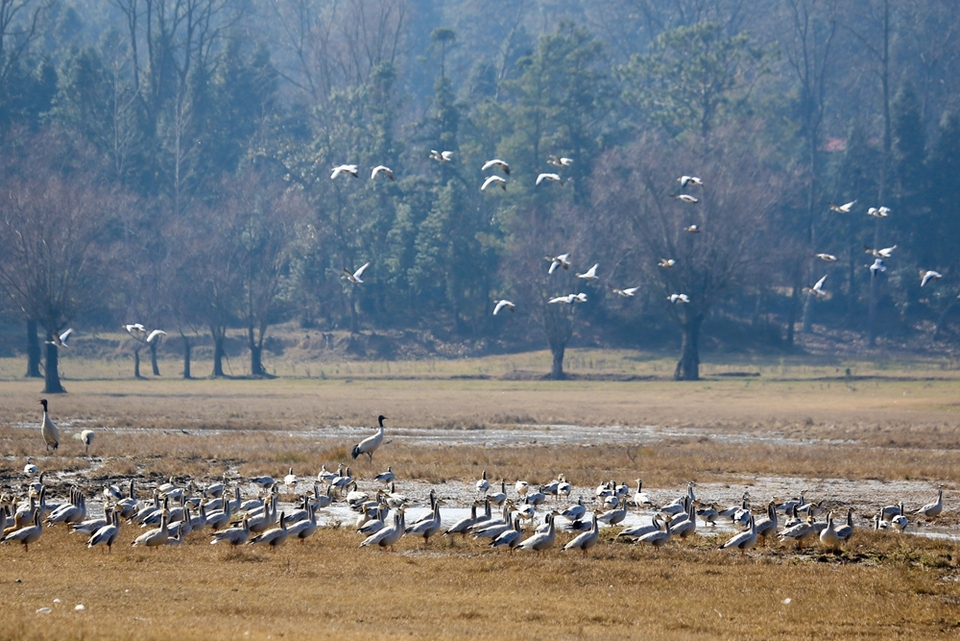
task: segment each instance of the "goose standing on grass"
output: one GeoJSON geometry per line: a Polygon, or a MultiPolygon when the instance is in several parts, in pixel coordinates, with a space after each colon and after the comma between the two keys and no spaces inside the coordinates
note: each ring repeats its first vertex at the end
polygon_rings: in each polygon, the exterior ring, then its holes
{"type": "Polygon", "coordinates": [[[933,519],[941,514],[943,507],[942,497],[943,493],[943,487],[941,484],[938,489],[938,496],[936,501],[927,504],[917,510],[915,514],[929,519],[933,519]]]}
{"type": "Polygon", "coordinates": [[[513,312],[515,311],[515,304],[511,301],[504,299],[496,301],[495,307],[492,315],[496,315],[504,308],[506,308],[513,312]]]}
{"type": "Polygon", "coordinates": [[[249,538],[250,533],[249,524],[249,516],[244,514],[240,526],[210,533],[212,537],[211,544],[226,542],[233,546],[237,546],[246,543],[249,538]]]}
{"type": "Polygon", "coordinates": [[[822,546],[827,549],[832,551],[836,549],[840,539],[834,525],[833,512],[829,512],[827,518],[827,525],[819,532],[819,539],[822,546]]]}
{"type": "Polygon", "coordinates": [[[392,523],[369,536],[364,541],[360,543],[360,547],[376,545],[382,548],[390,548],[399,541],[404,532],[405,526],[403,511],[394,512],[392,523]]]}
{"type": "Polygon", "coordinates": [[[45,344],[50,344],[54,345],[59,348],[68,347],[67,340],[73,332],[73,328],[69,328],[61,333],[54,333],[51,341],[45,341],[45,344]]]}
{"type": "Polygon", "coordinates": [[[575,549],[580,549],[585,556],[587,551],[599,541],[598,518],[594,512],[592,519],[592,526],[589,531],[581,533],[565,545],[561,550],[564,551],[575,549]]]}
{"type": "Polygon", "coordinates": [[[59,432],[56,426],[50,418],[48,410],[48,399],[42,399],[38,402],[43,406],[43,412],[41,426],[41,434],[45,442],[47,450],[57,450],[59,445],[59,432]]]}
{"type": "Polygon", "coordinates": [[[279,547],[288,539],[288,531],[286,527],[286,521],[285,514],[281,513],[279,519],[280,526],[266,530],[259,535],[248,542],[248,545],[259,544],[266,544],[273,548],[279,547]]]}
{"type": "Polygon", "coordinates": [[[848,541],[852,536],[854,532],[854,526],[852,516],[853,508],[848,508],[847,513],[846,523],[840,527],[836,529],[836,531],[839,541],[848,541]]]}
{"type": "Polygon", "coordinates": [[[720,546],[720,549],[731,549],[735,548],[740,550],[743,556],[746,550],[755,546],[757,541],[757,535],[754,517],[750,516],[749,529],[736,535],[720,546]]]}
{"type": "Polygon", "coordinates": [[[134,547],[142,545],[148,547],[157,547],[165,545],[169,537],[168,526],[168,519],[166,510],[164,509],[161,514],[160,526],[141,535],[134,540],[131,545],[134,547]]]}
{"type": "Polygon", "coordinates": [[[120,518],[119,512],[114,509],[111,513],[111,521],[93,533],[87,543],[88,549],[100,545],[105,545],[108,552],[112,552],[112,546],[118,536],[120,524],[119,518],[120,518]]]}
{"type": "Polygon", "coordinates": [[[43,527],[40,520],[40,509],[35,511],[32,524],[12,531],[5,535],[0,542],[16,541],[21,543],[24,547],[25,553],[28,552],[29,544],[38,541],[43,532],[43,527]]]}
{"type": "Polygon", "coordinates": [[[545,531],[538,531],[517,545],[518,549],[534,550],[539,553],[553,546],[556,536],[553,513],[545,516],[547,527],[545,531]]]}
{"type": "Polygon", "coordinates": [[[361,284],[364,282],[361,278],[364,271],[369,267],[370,263],[368,262],[352,272],[347,268],[343,269],[344,273],[343,277],[353,284],[361,284]]]}
{"type": "Polygon", "coordinates": [[[482,478],[475,483],[475,484],[478,497],[481,497],[486,494],[489,489],[489,482],[487,478],[487,471],[483,469],[482,474],[482,478]]]}
{"type": "Polygon", "coordinates": [[[521,541],[522,537],[522,532],[520,523],[521,517],[517,516],[513,519],[511,528],[501,533],[491,541],[490,546],[495,548],[504,547],[508,548],[512,553],[521,541]]]}
{"type": "Polygon", "coordinates": [[[351,453],[353,459],[357,459],[362,454],[366,454],[372,463],[373,453],[378,449],[382,442],[384,437],[384,428],[383,421],[387,418],[379,414],[378,419],[379,427],[377,433],[363,440],[354,447],[351,453]]]}
{"type": "Polygon", "coordinates": [[[625,528],[618,533],[617,538],[621,537],[636,540],[648,534],[662,530],[662,525],[659,521],[661,515],[655,514],[652,518],[651,523],[636,525],[625,528]]]}
{"type": "Polygon", "coordinates": [[[387,471],[379,474],[374,478],[374,480],[385,485],[388,485],[394,481],[396,477],[392,470],[392,466],[388,466],[387,471]]]}

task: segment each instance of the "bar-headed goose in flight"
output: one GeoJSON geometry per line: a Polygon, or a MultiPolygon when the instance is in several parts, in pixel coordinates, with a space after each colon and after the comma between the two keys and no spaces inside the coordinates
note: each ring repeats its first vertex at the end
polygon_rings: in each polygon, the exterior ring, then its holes
{"type": "Polygon", "coordinates": [[[497,315],[502,309],[506,308],[513,312],[515,311],[515,304],[511,301],[504,299],[496,301],[496,305],[493,312],[493,315],[497,315]]]}
{"type": "Polygon", "coordinates": [[[881,207],[877,208],[871,207],[867,211],[867,215],[877,218],[885,218],[889,216],[891,210],[887,207],[881,207]]]}
{"type": "Polygon", "coordinates": [[[854,200],[849,202],[842,205],[838,205],[831,203],[829,205],[830,210],[838,213],[845,214],[849,214],[853,206],[858,200],[854,200]]]}
{"type": "Polygon", "coordinates": [[[812,294],[817,297],[825,297],[827,293],[822,289],[826,279],[828,275],[825,275],[815,283],[813,287],[803,287],[803,293],[812,294]]]}
{"type": "Polygon", "coordinates": [[[882,258],[886,259],[891,257],[892,253],[897,247],[897,244],[890,247],[878,249],[875,249],[865,245],[864,248],[866,253],[872,255],[877,258],[882,258]]]}
{"type": "Polygon", "coordinates": [[[835,262],[839,259],[834,255],[826,253],[819,253],[814,256],[826,262],[835,262]]]}
{"type": "Polygon", "coordinates": [[[344,268],[344,277],[349,281],[354,284],[361,284],[364,282],[361,278],[364,271],[369,267],[370,263],[367,262],[355,271],[351,273],[348,268],[344,268]]]}
{"type": "Polygon", "coordinates": [[[58,347],[68,347],[67,342],[68,338],[73,332],[73,328],[69,328],[60,334],[54,333],[51,341],[45,341],[45,344],[52,344],[58,347]]]}
{"type": "Polygon", "coordinates": [[[453,151],[446,151],[430,150],[429,158],[442,163],[452,161],[453,151]]]}
{"type": "Polygon", "coordinates": [[[674,304],[689,303],[690,301],[688,295],[680,293],[676,293],[668,296],[667,299],[669,302],[674,304]]]}
{"type": "Polygon", "coordinates": [[[691,195],[685,194],[676,194],[671,196],[685,203],[691,204],[695,204],[699,203],[699,199],[691,195]]]}
{"type": "Polygon", "coordinates": [[[392,181],[395,179],[392,170],[388,167],[384,165],[376,165],[371,171],[371,180],[375,179],[378,174],[382,174],[388,177],[392,181]]]}
{"type": "Polygon", "coordinates": [[[502,190],[506,191],[506,180],[499,176],[495,175],[491,175],[485,179],[481,187],[481,191],[485,191],[489,186],[494,185],[499,186],[502,190]]]}
{"type": "Polygon", "coordinates": [[[921,287],[925,286],[930,280],[939,280],[943,277],[939,272],[932,270],[920,270],[919,272],[921,279],[921,287]]]}
{"type": "Polygon", "coordinates": [[[553,155],[548,155],[547,162],[548,164],[559,167],[567,167],[571,166],[574,162],[572,158],[553,155]]]}
{"type": "Polygon", "coordinates": [[[685,188],[689,184],[700,186],[704,185],[699,177],[693,176],[684,175],[677,179],[680,184],[680,188],[685,188]]]}
{"type": "Polygon", "coordinates": [[[579,293],[577,294],[569,294],[552,298],[548,300],[549,304],[561,303],[572,304],[576,302],[580,302],[583,303],[587,301],[587,297],[585,293],[579,293]]]}
{"type": "Polygon", "coordinates": [[[335,179],[342,174],[346,174],[356,178],[358,177],[358,166],[351,164],[343,164],[333,168],[331,175],[331,179],[335,179]]]}
{"type": "Polygon", "coordinates": [[[565,253],[554,257],[546,257],[544,258],[552,263],[547,273],[552,274],[558,266],[566,270],[571,266],[571,262],[569,260],[569,253],[565,253]]]}
{"type": "Polygon", "coordinates": [[[668,269],[674,267],[676,263],[676,259],[665,259],[661,258],[658,263],[659,267],[668,269]]]}
{"type": "Polygon", "coordinates": [[[539,186],[543,181],[560,182],[561,180],[559,175],[555,173],[540,173],[536,180],[536,185],[539,186]]]}
{"type": "Polygon", "coordinates": [[[599,265],[595,264],[584,273],[577,273],[575,274],[577,278],[588,280],[599,280],[596,274],[597,269],[599,265]]]}
{"type": "Polygon", "coordinates": [[[639,289],[639,286],[622,289],[618,288],[612,288],[612,292],[622,297],[634,297],[636,293],[639,289]]]}
{"type": "Polygon", "coordinates": [[[509,164],[502,160],[495,158],[487,161],[482,167],[482,171],[486,171],[492,167],[496,167],[501,169],[506,175],[510,175],[510,169],[509,164]]]}

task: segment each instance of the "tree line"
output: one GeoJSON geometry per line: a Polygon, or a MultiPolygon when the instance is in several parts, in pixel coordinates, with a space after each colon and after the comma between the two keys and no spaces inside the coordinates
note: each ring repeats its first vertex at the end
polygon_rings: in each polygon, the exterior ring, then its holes
{"type": "Polygon", "coordinates": [[[224,342],[229,330],[243,330],[253,375],[266,375],[261,354],[270,326],[280,322],[351,330],[418,328],[471,344],[510,346],[540,335],[554,353],[553,377],[562,377],[563,350],[577,332],[599,342],[634,345],[650,337],[679,336],[678,380],[698,378],[701,327],[709,318],[747,326],[751,340],[793,347],[796,334],[822,326],[860,331],[871,346],[879,336],[927,332],[953,340],[949,324],[960,290],[956,227],[960,205],[957,14],[948,0],[622,0],[563,3],[506,1],[495,11],[475,0],[274,1],[180,0],[0,0],[0,306],[25,326],[28,374],[39,375],[43,330],[47,391],[59,390],[55,336],[71,323],[113,328],[131,320],[168,329],[183,342],[185,377],[197,333],[209,333],[214,347],[214,375],[223,375],[224,342]],[[484,162],[495,157],[510,163],[504,187],[482,190],[484,162]],[[880,272],[866,250],[897,246],[880,272]],[[545,259],[569,252],[573,265],[550,274],[545,259]],[[516,314],[491,315],[498,298],[515,302],[516,314]],[[330,177],[333,166],[355,163],[358,176],[330,177]],[[550,298],[585,292],[584,303],[550,304],[550,298]],[[920,270],[936,270],[943,277],[920,288],[920,270]],[[369,261],[361,284],[343,277],[369,261]],[[824,274],[823,296],[803,295],[824,274]],[[393,177],[369,175],[377,164],[391,168],[393,177]],[[598,263],[598,281],[576,276],[598,263]],[[450,152],[450,163],[431,159],[431,150],[450,152]],[[700,178],[703,185],[679,183],[684,174],[700,178]],[[849,214],[830,208],[853,201],[849,214]],[[883,205],[890,216],[867,216],[883,205]]]}

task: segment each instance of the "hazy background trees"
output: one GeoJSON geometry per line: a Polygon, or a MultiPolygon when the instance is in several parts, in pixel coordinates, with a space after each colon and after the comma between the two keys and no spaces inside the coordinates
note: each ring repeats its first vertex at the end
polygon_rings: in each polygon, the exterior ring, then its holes
{"type": "Polygon", "coordinates": [[[180,0],[0,0],[0,152],[3,156],[3,304],[19,342],[42,326],[47,336],[70,321],[93,330],[137,321],[168,329],[168,348],[181,350],[188,378],[193,347],[209,339],[220,376],[230,335],[242,336],[250,375],[267,375],[263,352],[271,325],[292,321],[307,329],[361,332],[414,329],[477,352],[551,346],[559,377],[566,345],[659,346],[680,349],[677,378],[696,378],[700,337],[761,343],[772,349],[794,348],[794,331],[854,330],[867,340],[954,339],[960,272],[956,242],[960,152],[960,18],[949,0],[632,0],[502,3],[496,11],[475,0],[272,1],[180,0]],[[545,256],[568,252],[580,272],[599,262],[600,283],[580,282],[568,273],[548,280],[545,256]],[[65,261],[63,283],[55,286],[25,239],[44,237],[65,261]],[[479,191],[482,162],[496,156],[512,164],[506,190],[479,191]],[[886,273],[871,279],[863,246],[897,244],[886,273]],[[674,200],[683,173],[704,178],[697,206],[674,200]],[[589,302],[571,307],[547,306],[550,296],[584,290],[589,302]],[[800,292],[826,272],[830,296],[814,301],[800,292]],[[330,181],[329,170],[342,162],[359,164],[362,176],[330,181]],[[515,298],[517,313],[491,318],[493,300],[515,298]],[[945,277],[920,290],[917,272],[937,268],[945,277]],[[397,180],[369,180],[370,167],[391,166],[397,180]],[[370,261],[361,287],[341,276],[370,261]],[[428,159],[430,148],[455,152],[451,164],[428,159]],[[538,173],[559,172],[562,182],[534,186],[538,173]],[[858,202],[850,215],[831,212],[829,203],[858,202]],[[867,217],[867,207],[891,207],[886,220],[867,217]],[[668,305],[668,293],[687,293],[690,304],[668,305]],[[551,154],[574,160],[560,169],[546,163],[551,154]],[[736,325],[755,328],[762,318],[764,331],[737,334],[736,325]],[[631,299],[610,289],[639,286],[631,299]],[[830,265],[813,257],[817,252],[838,256],[830,265]],[[675,258],[675,268],[658,268],[659,258],[675,258]],[[43,308],[42,297],[65,301],[43,308]]]}

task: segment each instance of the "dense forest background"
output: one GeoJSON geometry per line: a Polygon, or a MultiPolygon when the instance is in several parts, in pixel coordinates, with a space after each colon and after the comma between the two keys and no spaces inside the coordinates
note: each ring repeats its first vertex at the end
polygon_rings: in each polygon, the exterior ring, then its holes
{"type": "MultiPolygon", "coordinates": [[[[241,0],[0,0],[0,313],[19,333],[32,373],[39,374],[42,343],[71,325],[81,332],[138,322],[168,330],[167,345],[181,340],[187,365],[192,344],[210,341],[218,375],[227,333],[244,335],[252,375],[265,374],[261,354],[272,325],[291,322],[318,331],[428,332],[471,353],[550,345],[559,377],[566,344],[679,347],[676,378],[697,378],[701,329],[741,346],[791,349],[816,332],[849,332],[866,346],[920,336],[955,343],[960,273],[960,19],[955,0],[530,0],[241,0]],[[549,258],[566,252],[573,266],[548,274],[549,258]],[[585,292],[584,303],[547,303],[553,296],[585,292]],[[330,175],[334,166],[358,164],[360,177],[330,175]],[[510,163],[510,173],[480,167],[495,156],[510,163]],[[516,313],[491,314],[501,297],[516,303],[516,313]],[[868,250],[894,247],[880,270],[868,250]],[[506,188],[479,189],[488,175],[502,175],[506,188]],[[359,285],[344,277],[369,261],[359,285]],[[453,152],[450,163],[430,159],[430,150],[453,152]],[[920,288],[921,269],[943,275],[920,288]],[[577,278],[596,262],[599,281],[577,278]],[[699,176],[704,184],[680,186],[681,175],[699,176]],[[369,175],[381,163],[396,177],[369,175]],[[808,290],[826,274],[822,296],[808,290]],[[572,159],[565,167],[547,163],[552,156],[572,159]],[[684,294],[690,302],[669,303],[670,294],[684,294]],[[829,208],[855,201],[848,214],[829,208]],[[541,172],[560,177],[535,184],[541,172]],[[632,297],[612,290],[638,287],[632,297]]],[[[57,346],[48,344],[45,367],[56,371],[57,346]]]]}

